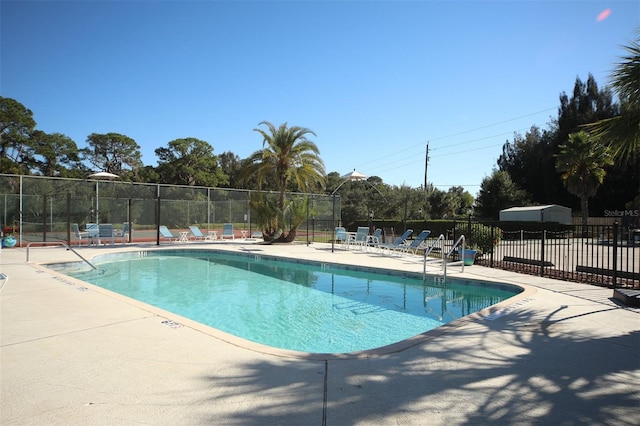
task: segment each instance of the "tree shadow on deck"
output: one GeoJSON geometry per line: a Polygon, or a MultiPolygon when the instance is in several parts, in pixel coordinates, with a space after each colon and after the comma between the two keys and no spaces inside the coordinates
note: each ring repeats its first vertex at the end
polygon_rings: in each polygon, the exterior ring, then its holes
{"type": "MultiPolygon", "coordinates": [[[[586,313],[562,306],[546,316],[523,308],[492,321],[480,318],[400,352],[361,359],[332,360],[326,361],[282,359],[246,363],[242,368],[247,373],[233,378],[213,375],[203,378],[210,387],[223,386],[234,391],[209,399],[211,404],[237,404],[249,393],[256,402],[250,406],[239,405],[228,418],[210,418],[205,421],[229,424],[398,424],[633,424],[637,422],[637,409],[640,403],[640,333],[637,329],[614,336],[598,337],[599,314],[616,308],[598,306],[586,313]],[[572,323],[573,318],[593,316],[587,329],[584,322],[572,323]]],[[[638,313],[626,312],[633,319],[638,313]]]]}

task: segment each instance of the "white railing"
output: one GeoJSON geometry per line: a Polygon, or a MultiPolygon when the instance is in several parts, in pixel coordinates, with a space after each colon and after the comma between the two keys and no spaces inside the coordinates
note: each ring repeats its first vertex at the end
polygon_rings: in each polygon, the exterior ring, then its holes
{"type": "Polygon", "coordinates": [[[443,253],[442,261],[442,265],[443,275],[442,277],[443,283],[446,282],[447,271],[448,259],[454,252],[457,247],[460,247],[459,253],[460,261],[456,262],[452,262],[451,265],[456,265],[460,264],[462,274],[464,271],[464,259],[465,241],[465,236],[461,235],[445,256],[443,253]]]}
{"type": "Polygon", "coordinates": [[[95,266],[63,241],[41,241],[43,242],[36,241],[32,241],[27,244],[26,249],[26,262],[29,262],[29,249],[32,244],[45,245],[60,245],[71,251],[75,254],[81,259],[95,270],[98,270],[95,266]]]}
{"type": "Polygon", "coordinates": [[[444,244],[445,238],[443,234],[440,235],[429,247],[424,250],[423,259],[423,276],[427,277],[426,276],[426,269],[427,259],[434,249],[439,246],[441,255],[444,256],[444,244]]]}

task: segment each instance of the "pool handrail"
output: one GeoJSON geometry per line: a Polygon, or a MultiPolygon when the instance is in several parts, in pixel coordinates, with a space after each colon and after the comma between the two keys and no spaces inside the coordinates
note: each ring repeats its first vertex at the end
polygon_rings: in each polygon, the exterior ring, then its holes
{"type": "Polygon", "coordinates": [[[95,270],[98,270],[96,266],[95,266],[66,243],[63,241],[32,241],[27,244],[26,249],[26,262],[29,263],[29,249],[32,244],[49,245],[62,245],[75,254],[81,259],[95,270]]]}
{"type": "Polygon", "coordinates": [[[443,258],[443,265],[445,277],[446,279],[446,264],[447,264],[446,260],[454,251],[456,247],[461,246],[461,253],[462,253],[460,257],[461,271],[463,274],[464,270],[464,262],[462,259],[465,248],[465,236],[461,235],[456,242],[448,252],[445,257],[444,255],[443,258]]]}
{"type": "Polygon", "coordinates": [[[426,279],[426,269],[427,259],[429,255],[431,253],[438,243],[440,243],[441,255],[444,259],[444,242],[445,238],[443,234],[440,234],[438,238],[431,244],[431,246],[425,249],[423,255],[423,275],[426,279]]]}

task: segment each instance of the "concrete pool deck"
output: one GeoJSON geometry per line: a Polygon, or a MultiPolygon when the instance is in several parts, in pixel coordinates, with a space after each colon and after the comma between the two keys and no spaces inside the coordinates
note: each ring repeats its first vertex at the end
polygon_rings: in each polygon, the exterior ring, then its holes
{"type": "MultiPolygon", "coordinates": [[[[488,311],[464,318],[384,353],[345,357],[325,357],[274,351],[232,337],[180,317],[50,271],[38,264],[77,261],[79,257],[60,247],[30,248],[30,263],[26,263],[26,248],[3,249],[0,253],[0,407],[0,425],[45,424],[133,424],[318,425],[387,424],[427,425],[498,424],[601,424],[630,425],[640,423],[640,309],[620,305],[612,299],[612,290],[480,267],[448,268],[451,275],[521,284],[527,291],[488,311]]],[[[423,270],[418,257],[391,258],[365,252],[334,250],[328,244],[296,245],[257,245],[240,241],[219,243],[163,244],[161,248],[212,248],[418,272],[423,270]]],[[[157,248],[144,244],[108,247],[83,247],[75,250],[88,259],[104,253],[157,248]]]]}

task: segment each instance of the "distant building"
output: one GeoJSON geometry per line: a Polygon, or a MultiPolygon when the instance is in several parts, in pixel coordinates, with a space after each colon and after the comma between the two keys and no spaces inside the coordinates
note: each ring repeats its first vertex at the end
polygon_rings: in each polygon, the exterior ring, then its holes
{"type": "Polygon", "coordinates": [[[499,211],[499,221],[517,221],[540,222],[556,222],[565,225],[572,225],[572,212],[570,208],[558,205],[544,205],[540,206],[513,207],[499,211]]]}

